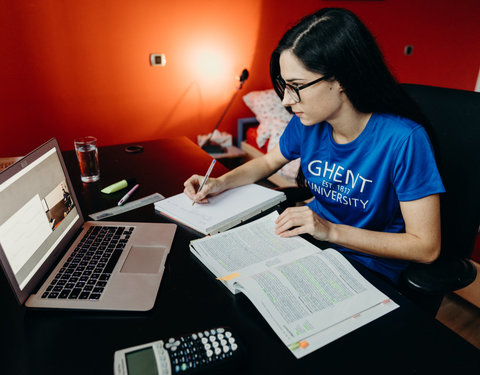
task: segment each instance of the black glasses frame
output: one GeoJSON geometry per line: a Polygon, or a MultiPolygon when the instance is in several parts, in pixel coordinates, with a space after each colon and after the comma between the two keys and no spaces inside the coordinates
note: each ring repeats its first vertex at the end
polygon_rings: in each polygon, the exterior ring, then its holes
{"type": "Polygon", "coordinates": [[[286,89],[292,99],[297,103],[301,102],[300,90],[302,90],[328,78],[328,77],[324,76],[303,85],[297,87],[286,83],[280,75],[276,79],[277,91],[282,94],[282,99],[284,93],[286,89]]]}

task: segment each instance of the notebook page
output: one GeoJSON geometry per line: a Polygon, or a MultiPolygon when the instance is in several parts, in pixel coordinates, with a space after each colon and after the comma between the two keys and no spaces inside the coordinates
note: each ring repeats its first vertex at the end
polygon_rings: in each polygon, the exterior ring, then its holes
{"type": "Polygon", "coordinates": [[[216,196],[209,197],[209,203],[205,204],[196,204],[192,206],[192,201],[183,193],[179,194],[155,203],[155,208],[166,215],[206,234],[217,228],[235,220],[251,209],[260,208],[267,208],[280,201],[279,197],[283,196],[283,193],[254,184],[251,184],[228,190],[216,196]]]}

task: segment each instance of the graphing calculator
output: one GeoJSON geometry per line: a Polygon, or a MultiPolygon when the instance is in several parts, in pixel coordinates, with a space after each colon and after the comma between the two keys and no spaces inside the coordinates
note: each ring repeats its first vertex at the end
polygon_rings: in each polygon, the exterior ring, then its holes
{"type": "Polygon", "coordinates": [[[230,366],[235,366],[243,355],[243,351],[239,346],[239,342],[228,327],[219,327],[190,334],[152,342],[116,351],[114,355],[114,375],[167,375],[180,373],[184,374],[203,373],[208,374],[213,373],[220,369],[225,370],[230,366]]]}

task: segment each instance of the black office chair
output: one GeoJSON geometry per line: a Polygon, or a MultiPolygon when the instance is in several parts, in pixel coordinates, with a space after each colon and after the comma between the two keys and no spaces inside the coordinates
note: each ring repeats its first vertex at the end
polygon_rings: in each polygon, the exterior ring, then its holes
{"type": "MultiPolygon", "coordinates": [[[[412,263],[402,275],[399,285],[399,290],[431,314],[435,315],[445,294],[462,288],[473,282],[476,276],[476,269],[469,259],[472,253],[480,221],[480,94],[468,91],[403,83],[402,87],[417,104],[430,122],[432,128],[430,136],[435,149],[437,163],[446,191],[441,197],[442,243],[441,256],[432,264],[412,263]]],[[[305,188],[282,188],[287,196],[287,206],[306,199],[309,195],[305,188]]],[[[300,187],[305,186],[300,172],[297,182],[300,187]]]]}
{"type": "Polygon", "coordinates": [[[475,280],[476,268],[469,260],[473,250],[480,223],[480,93],[461,90],[410,84],[404,84],[403,87],[409,96],[415,101],[429,121],[432,127],[430,136],[435,149],[437,163],[446,191],[441,197],[442,245],[440,257],[431,264],[412,263],[401,278],[401,289],[419,304],[429,300],[438,300],[429,306],[430,312],[436,313],[444,295],[467,286],[475,280]]]}

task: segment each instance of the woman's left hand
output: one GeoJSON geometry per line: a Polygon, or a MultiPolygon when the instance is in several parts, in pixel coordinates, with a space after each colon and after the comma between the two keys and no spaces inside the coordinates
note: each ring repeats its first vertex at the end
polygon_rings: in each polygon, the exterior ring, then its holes
{"type": "Polygon", "coordinates": [[[277,218],[276,223],[275,233],[281,237],[290,237],[301,234],[307,233],[311,235],[315,238],[322,241],[328,241],[329,237],[329,233],[332,227],[332,223],[322,218],[307,206],[300,207],[292,207],[288,208],[277,218]]]}

